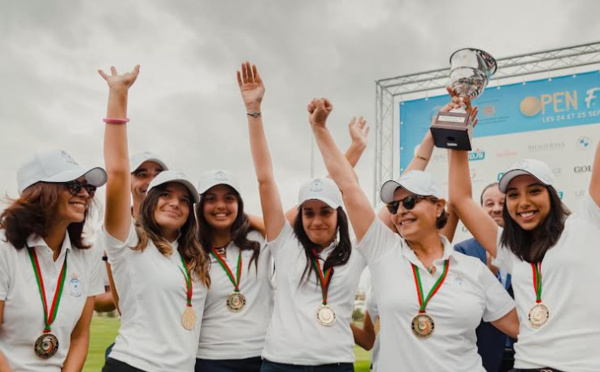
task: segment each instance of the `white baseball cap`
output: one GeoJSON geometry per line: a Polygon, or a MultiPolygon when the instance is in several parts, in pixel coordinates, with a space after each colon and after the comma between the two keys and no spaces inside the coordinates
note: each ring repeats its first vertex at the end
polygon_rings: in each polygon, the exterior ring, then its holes
{"type": "Polygon", "coordinates": [[[156,163],[160,165],[164,170],[168,170],[167,166],[158,156],[151,152],[145,151],[146,152],[137,153],[130,156],[130,171],[133,172],[137,170],[143,163],[147,161],[151,161],[156,163]]]}
{"type": "Polygon", "coordinates": [[[239,186],[237,180],[231,172],[224,170],[212,170],[206,172],[202,175],[198,184],[198,193],[203,194],[211,188],[217,185],[227,185],[233,188],[236,192],[240,192],[239,186]]]}
{"type": "Polygon", "coordinates": [[[25,163],[20,166],[17,172],[17,178],[18,190],[20,194],[27,188],[39,182],[58,183],[68,182],[84,176],[88,184],[99,187],[105,184],[107,180],[107,175],[104,169],[100,167],[86,168],[82,168],[78,163],[73,160],[71,156],[64,151],[60,150],[47,150],[37,152],[27,159],[25,163]]]}
{"type": "Polygon", "coordinates": [[[200,200],[198,192],[193,183],[188,180],[184,173],[177,171],[169,171],[167,170],[160,173],[151,181],[149,186],[148,191],[152,190],[153,188],[166,183],[175,182],[179,183],[186,187],[190,193],[194,203],[198,203],[200,200]]]}
{"type": "Polygon", "coordinates": [[[404,174],[397,180],[387,180],[382,186],[380,192],[380,197],[383,202],[387,204],[394,201],[394,193],[397,188],[401,187],[416,195],[423,196],[432,196],[442,200],[443,195],[440,187],[431,174],[418,170],[413,170],[404,174]]]}
{"type": "Polygon", "coordinates": [[[506,190],[511,180],[520,175],[531,175],[545,185],[550,186],[554,184],[555,180],[553,173],[550,167],[545,163],[536,159],[524,159],[518,161],[514,164],[511,167],[501,178],[499,182],[499,189],[502,193],[506,193],[506,190]]]}
{"type": "Polygon", "coordinates": [[[328,178],[316,178],[306,181],[300,188],[298,201],[300,205],[309,200],[318,200],[322,201],[332,208],[335,209],[342,205],[342,194],[334,181],[328,178]]]}

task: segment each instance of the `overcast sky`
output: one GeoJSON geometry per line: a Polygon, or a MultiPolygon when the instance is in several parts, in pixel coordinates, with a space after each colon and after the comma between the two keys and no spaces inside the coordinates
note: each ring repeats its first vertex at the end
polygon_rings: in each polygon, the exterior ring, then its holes
{"type": "MultiPolygon", "coordinates": [[[[482,48],[498,58],[600,40],[600,1],[386,1],[380,0],[358,1],[239,1],[229,0],[151,1],[29,1],[0,0],[0,193],[16,196],[16,169],[30,153],[43,148],[63,148],[83,165],[102,165],[102,121],[106,111],[107,85],[95,70],[113,65],[121,72],[141,64],[141,74],[130,92],[129,118],[130,153],[147,149],[163,156],[172,168],[183,169],[194,182],[204,170],[221,168],[235,171],[241,180],[244,199],[250,212],[259,213],[260,209],[248,143],[246,117],[234,74],[243,60],[256,63],[266,84],[263,114],[279,187],[286,207],[295,203],[298,187],[310,174],[310,150],[312,138],[307,122],[306,105],[314,97],[329,97],[335,106],[329,125],[340,147],[348,146],[347,122],[353,115],[363,115],[373,125],[375,110],[375,80],[447,66],[448,57],[454,50],[467,46],[482,48]]],[[[357,169],[363,185],[371,197],[374,160],[374,137],[357,169]]],[[[317,174],[325,174],[320,156],[316,157],[317,174]]]]}

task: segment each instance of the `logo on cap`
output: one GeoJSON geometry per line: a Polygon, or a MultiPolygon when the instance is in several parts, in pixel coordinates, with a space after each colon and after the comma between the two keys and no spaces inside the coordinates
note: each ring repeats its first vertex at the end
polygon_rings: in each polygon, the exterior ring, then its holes
{"type": "Polygon", "coordinates": [[[64,151],[61,151],[61,157],[68,163],[77,166],[79,166],[79,164],[72,159],[72,158],[69,154],[64,151]]]}
{"type": "Polygon", "coordinates": [[[215,175],[215,180],[218,181],[228,181],[228,178],[226,174],[222,171],[217,171],[215,175]]]}
{"type": "Polygon", "coordinates": [[[319,192],[323,191],[323,184],[321,180],[316,179],[316,180],[313,181],[309,190],[309,191],[314,192],[319,192]]]}
{"type": "Polygon", "coordinates": [[[525,170],[529,168],[529,162],[526,160],[519,160],[514,164],[513,168],[521,169],[525,170]]]}

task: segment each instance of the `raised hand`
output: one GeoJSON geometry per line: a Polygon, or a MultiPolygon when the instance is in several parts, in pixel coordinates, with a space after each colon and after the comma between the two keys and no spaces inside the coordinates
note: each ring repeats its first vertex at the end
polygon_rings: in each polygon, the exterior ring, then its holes
{"type": "Polygon", "coordinates": [[[253,65],[248,61],[247,61],[241,65],[241,71],[237,70],[237,76],[238,84],[246,109],[253,112],[260,112],[260,108],[263,97],[264,97],[265,89],[264,85],[255,65],[253,65]]]}
{"type": "Polygon", "coordinates": [[[352,142],[352,145],[358,147],[362,148],[366,148],[368,141],[368,135],[370,127],[366,125],[366,119],[365,121],[361,115],[356,121],[356,116],[352,118],[349,124],[349,131],[352,142]]]}
{"type": "Polygon", "coordinates": [[[126,91],[133,85],[137,78],[140,70],[140,65],[136,65],[133,71],[129,72],[119,75],[115,67],[111,65],[111,75],[106,74],[103,70],[99,69],[98,72],[106,81],[108,85],[111,90],[124,90],[126,91]]]}
{"type": "Polygon", "coordinates": [[[309,114],[309,121],[312,126],[321,127],[325,127],[327,118],[333,109],[331,102],[326,98],[319,99],[313,99],[307,107],[309,114]]]}

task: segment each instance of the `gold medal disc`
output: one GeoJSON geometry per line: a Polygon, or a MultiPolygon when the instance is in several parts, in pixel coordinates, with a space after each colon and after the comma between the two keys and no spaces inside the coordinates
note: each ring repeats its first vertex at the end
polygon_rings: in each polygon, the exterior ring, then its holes
{"type": "Polygon", "coordinates": [[[433,332],[435,328],[435,324],[431,316],[425,313],[420,313],[413,318],[411,327],[413,332],[417,337],[422,338],[426,338],[430,337],[433,332]]]}
{"type": "Polygon", "coordinates": [[[540,328],[545,325],[549,318],[549,310],[547,306],[542,303],[536,303],[530,310],[528,314],[528,319],[531,326],[536,329],[540,328]]]}
{"type": "Polygon", "coordinates": [[[59,344],[57,337],[51,333],[44,333],[36,339],[34,346],[34,351],[37,356],[43,359],[48,359],[56,354],[57,350],[58,350],[59,344]]]}
{"type": "Polygon", "coordinates": [[[234,312],[236,313],[241,311],[244,307],[246,303],[246,299],[245,297],[242,293],[238,292],[234,292],[228,296],[226,304],[229,311],[234,312]]]}
{"type": "Polygon", "coordinates": [[[192,307],[191,306],[187,306],[184,311],[182,315],[181,320],[183,327],[187,330],[192,330],[194,327],[197,321],[197,317],[196,313],[192,307]]]}
{"type": "Polygon", "coordinates": [[[381,328],[381,324],[380,317],[377,317],[377,318],[374,323],[373,326],[375,334],[378,335],[380,332],[381,328]]]}
{"type": "Polygon", "coordinates": [[[336,317],[335,313],[332,308],[327,305],[321,305],[317,310],[316,314],[316,318],[319,324],[320,324],[327,327],[332,326],[336,321],[336,317]]]}

